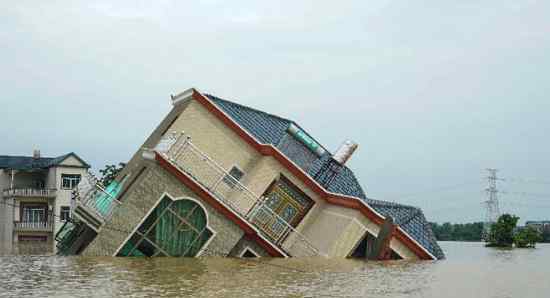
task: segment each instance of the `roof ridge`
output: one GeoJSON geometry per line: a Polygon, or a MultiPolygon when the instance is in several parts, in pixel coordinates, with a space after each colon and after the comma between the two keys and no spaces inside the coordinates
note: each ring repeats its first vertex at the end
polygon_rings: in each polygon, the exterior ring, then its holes
{"type": "Polygon", "coordinates": [[[373,199],[368,197],[365,199],[367,199],[369,204],[373,203],[374,204],[378,204],[386,206],[392,206],[409,209],[416,210],[421,210],[421,208],[415,206],[399,203],[390,201],[386,201],[375,199],[373,199]]]}
{"type": "MultiPolygon", "coordinates": [[[[34,158],[33,156],[21,155],[0,155],[0,158],[34,158]]],[[[57,157],[39,157],[39,159],[52,159],[57,157]]]]}
{"type": "Polygon", "coordinates": [[[217,100],[220,101],[231,104],[248,110],[266,115],[274,118],[288,122],[295,125],[322,147],[322,148],[332,156],[332,153],[327,148],[305,129],[299,124],[295,121],[294,120],[277,115],[266,112],[249,106],[238,103],[237,102],[225,99],[219,97],[208,93],[204,94],[211,99],[217,100]]]}
{"type": "Polygon", "coordinates": [[[232,101],[218,97],[214,95],[207,93],[205,93],[205,95],[216,100],[222,101],[228,103],[233,104],[246,109],[263,114],[282,120],[296,124],[294,121],[277,115],[266,112],[252,107],[245,105],[232,101]]]}

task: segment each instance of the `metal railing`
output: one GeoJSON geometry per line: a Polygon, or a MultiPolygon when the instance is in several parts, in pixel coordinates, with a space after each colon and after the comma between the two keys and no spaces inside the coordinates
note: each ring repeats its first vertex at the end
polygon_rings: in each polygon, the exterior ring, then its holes
{"type": "Polygon", "coordinates": [[[110,219],[114,210],[120,203],[115,197],[114,195],[106,191],[104,186],[92,174],[88,174],[80,183],[74,192],[75,199],[82,205],[93,211],[102,221],[106,221],[110,219]]]}
{"type": "Polygon", "coordinates": [[[4,189],[3,192],[3,196],[6,197],[38,197],[55,198],[57,194],[57,189],[50,189],[28,188],[12,188],[10,189],[4,189]]]}
{"type": "Polygon", "coordinates": [[[14,222],[14,226],[16,230],[18,230],[23,231],[21,230],[30,231],[52,231],[53,227],[53,226],[52,222],[14,222]]]}
{"type": "Polygon", "coordinates": [[[313,256],[320,255],[319,251],[300,233],[266,204],[266,198],[255,194],[232,176],[225,169],[194,145],[188,136],[182,133],[169,136],[160,141],[155,150],[179,170],[185,173],[212,193],[215,197],[258,229],[267,238],[280,248],[286,251],[292,251],[293,256],[313,256]]]}

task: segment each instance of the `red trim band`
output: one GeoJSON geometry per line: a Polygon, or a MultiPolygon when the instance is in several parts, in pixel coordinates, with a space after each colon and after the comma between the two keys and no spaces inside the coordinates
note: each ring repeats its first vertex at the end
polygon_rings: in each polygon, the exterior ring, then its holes
{"type": "MultiPolygon", "coordinates": [[[[381,225],[385,219],[363,203],[359,198],[329,193],[308,175],[299,168],[289,159],[281,153],[275,147],[270,144],[264,144],[260,143],[233,120],[222,111],[206,97],[197,91],[193,90],[193,98],[203,105],[209,111],[261,154],[265,156],[272,156],[288,170],[305,184],[323,199],[332,204],[344,207],[358,210],[377,225],[381,225]]],[[[426,260],[433,260],[434,258],[422,247],[409,236],[398,228],[395,236],[421,259],[426,260]]]]}

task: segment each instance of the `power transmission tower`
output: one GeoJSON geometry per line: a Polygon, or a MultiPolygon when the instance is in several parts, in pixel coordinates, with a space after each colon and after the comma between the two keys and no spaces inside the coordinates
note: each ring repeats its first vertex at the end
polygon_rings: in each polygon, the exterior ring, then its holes
{"type": "Polygon", "coordinates": [[[498,197],[497,180],[500,180],[497,176],[498,169],[487,169],[489,175],[487,177],[488,182],[488,186],[485,190],[487,194],[487,199],[484,203],[486,207],[486,213],[484,227],[484,234],[483,236],[484,240],[488,240],[489,233],[491,225],[497,221],[500,216],[500,211],[498,197]]]}

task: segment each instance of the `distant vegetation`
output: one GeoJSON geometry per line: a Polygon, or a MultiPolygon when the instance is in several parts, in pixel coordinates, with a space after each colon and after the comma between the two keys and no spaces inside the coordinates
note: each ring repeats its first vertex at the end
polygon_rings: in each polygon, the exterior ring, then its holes
{"type": "Polygon", "coordinates": [[[436,223],[431,223],[433,232],[434,232],[435,236],[438,241],[481,241],[483,229],[483,223],[479,222],[462,224],[452,224],[448,222],[441,225],[436,223]]]}
{"type": "MultiPolygon", "coordinates": [[[[522,227],[517,227],[517,222],[519,221],[519,217],[509,214],[504,214],[491,226],[486,240],[487,246],[494,247],[505,247],[534,248],[537,243],[543,242],[550,243],[550,229],[544,229],[542,233],[532,226],[522,227]]],[[[484,224],[479,222],[460,224],[452,224],[448,222],[443,224],[431,223],[432,229],[438,241],[482,241],[482,237],[484,230],[484,224]]]]}
{"type": "Polygon", "coordinates": [[[514,243],[516,247],[521,248],[534,248],[537,242],[542,242],[543,238],[541,234],[538,230],[533,227],[529,226],[523,228],[514,235],[514,243]]]}

